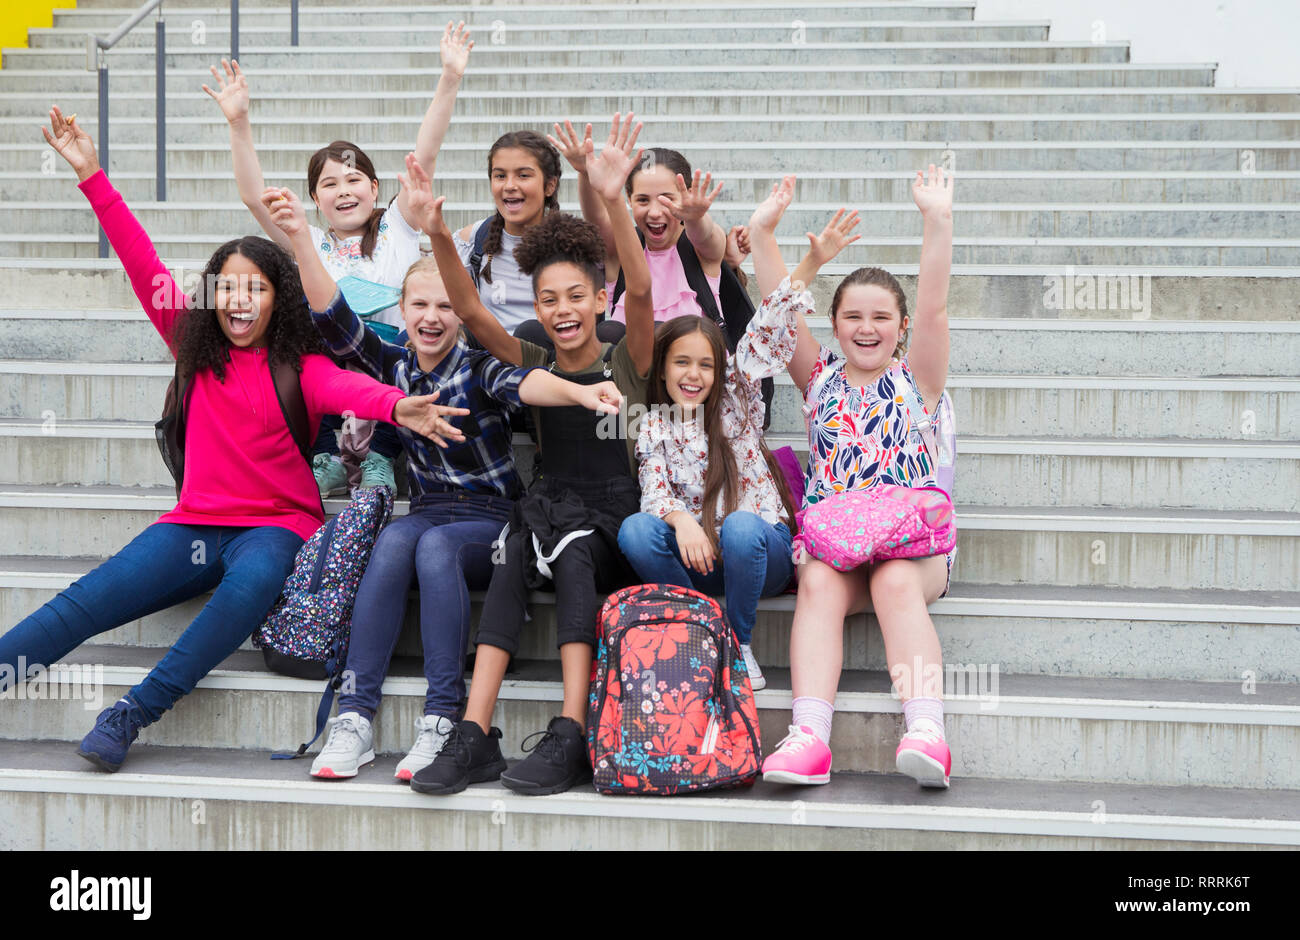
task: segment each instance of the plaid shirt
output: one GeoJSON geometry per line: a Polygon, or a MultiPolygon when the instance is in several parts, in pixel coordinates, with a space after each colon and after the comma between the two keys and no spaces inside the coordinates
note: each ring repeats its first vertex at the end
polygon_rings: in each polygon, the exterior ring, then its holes
{"type": "Polygon", "coordinates": [[[439,392],[438,404],[469,409],[470,415],[448,419],[466,436],[464,442],[451,442],[445,449],[403,427],[396,428],[410,461],[411,504],[416,507],[424,495],[458,489],[515,499],[524,491],[514,463],[508,409],[521,406],[518,387],[530,369],[507,366],[483,351],[470,349],[462,336],[432,372],[421,371],[415,351],[383,340],[354,313],[338,290],[326,311],[312,313],[313,322],[330,350],[346,364],[417,397],[439,392]]]}

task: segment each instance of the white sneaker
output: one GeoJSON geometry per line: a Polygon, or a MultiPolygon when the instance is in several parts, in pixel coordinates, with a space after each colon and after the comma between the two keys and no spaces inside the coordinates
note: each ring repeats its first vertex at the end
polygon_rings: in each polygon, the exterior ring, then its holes
{"type": "Polygon", "coordinates": [[[322,750],[313,763],[310,774],[314,777],[326,779],[351,778],[357,775],[359,767],[375,759],[371,722],[355,712],[348,712],[330,720],[328,738],[322,750]]]}
{"type": "Polygon", "coordinates": [[[417,738],[412,748],[405,758],[398,764],[395,775],[397,780],[409,783],[414,774],[430,765],[442,750],[448,735],[456,724],[445,716],[423,716],[416,719],[417,738]]]}
{"type": "Polygon", "coordinates": [[[766,681],[749,644],[740,644],[740,648],[749,675],[751,687],[754,692],[765,688],[766,681]]]}

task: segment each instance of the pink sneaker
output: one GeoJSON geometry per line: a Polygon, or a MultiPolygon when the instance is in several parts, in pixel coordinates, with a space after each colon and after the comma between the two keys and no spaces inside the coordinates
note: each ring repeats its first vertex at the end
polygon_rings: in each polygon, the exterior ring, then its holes
{"type": "Polygon", "coordinates": [[[950,779],[951,757],[949,748],[941,735],[931,730],[915,730],[904,734],[896,753],[896,767],[899,772],[912,777],[923,787],[948,788],[950,779]]]}
{"type": "Polygon", "coordinates": [[[768,782],[802,784],[825,784],[829,782],[832,756],[829,747],[807,727],[791,725],[787,736],[777,745],[777,749],[764,760],[762,767],[763,779],[768,782]]]}

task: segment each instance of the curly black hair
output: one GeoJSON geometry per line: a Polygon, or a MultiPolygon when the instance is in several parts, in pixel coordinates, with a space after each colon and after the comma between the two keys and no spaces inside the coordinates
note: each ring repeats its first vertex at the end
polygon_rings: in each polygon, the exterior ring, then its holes
{"type": "Polygon", "coordinates": [[[532,277],[534,293],[536,294],[541,271],[555,263],[571,263],[579,267],[587,275],[594,290],[599,291],[604,287],[604,270],[605,246],[598,230],[593,224],[567,213],[552,212],[543,221],[526,229],[514,253],[516,261],[521,272],[532,277]]]}
{"type": "Polygon", "coordinates": [[[226,242],[211,257],[190,300],[190,308],[176,320],[172,337],[179,372],[190,377],[209,367],[219,381],[224,381],[226,364],[230,359],[231,344],[221,328],[215,306],[216,283],[223,266],[232,255],[239,255],[254,263],[276,292],[267,337],[268,357],[272,363],[287,362],[301,373],[301,356],[312,353],[326,353],[322,341],[312,322],[296,264],[289,253],[266,238],[246,236],[226,242]]]}

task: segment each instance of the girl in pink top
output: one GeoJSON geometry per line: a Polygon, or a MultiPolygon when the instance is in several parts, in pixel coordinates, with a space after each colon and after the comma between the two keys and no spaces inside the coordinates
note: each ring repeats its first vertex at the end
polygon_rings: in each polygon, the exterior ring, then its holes
{"type": "Polygon", "coordinates": [[[146,678],[99,718],[78,753],[104,770],[116,771],[141,728],[155,721],[252,633],[279,594],[299,547],[324,521],[312,471],[293,440],[276,392],[270,362],[290,362],[298,369],[310,427],[318,426],[322,415],[350,410],[361,418],[392,420],[423,434],[456,434],[442,416],[466,411],[436,406],[431,395],[415,399],[370,378],[340,369],[325,356],[310,318],[294,263],[286,252],[262,238],[243,238],[226,243],[211,257],[194,298],[187,298],[160,261],[150,239],[101,170],[90,137],[55,107],[46,139],[72,166],[142,305],[190,380],[186,406],[185,462],[178,504],[115,555],[0,637],[0,690],[27,679],[30,671],[59,661],[87,639],[212,590],[212,596],[196,619],[146,678]]]}

